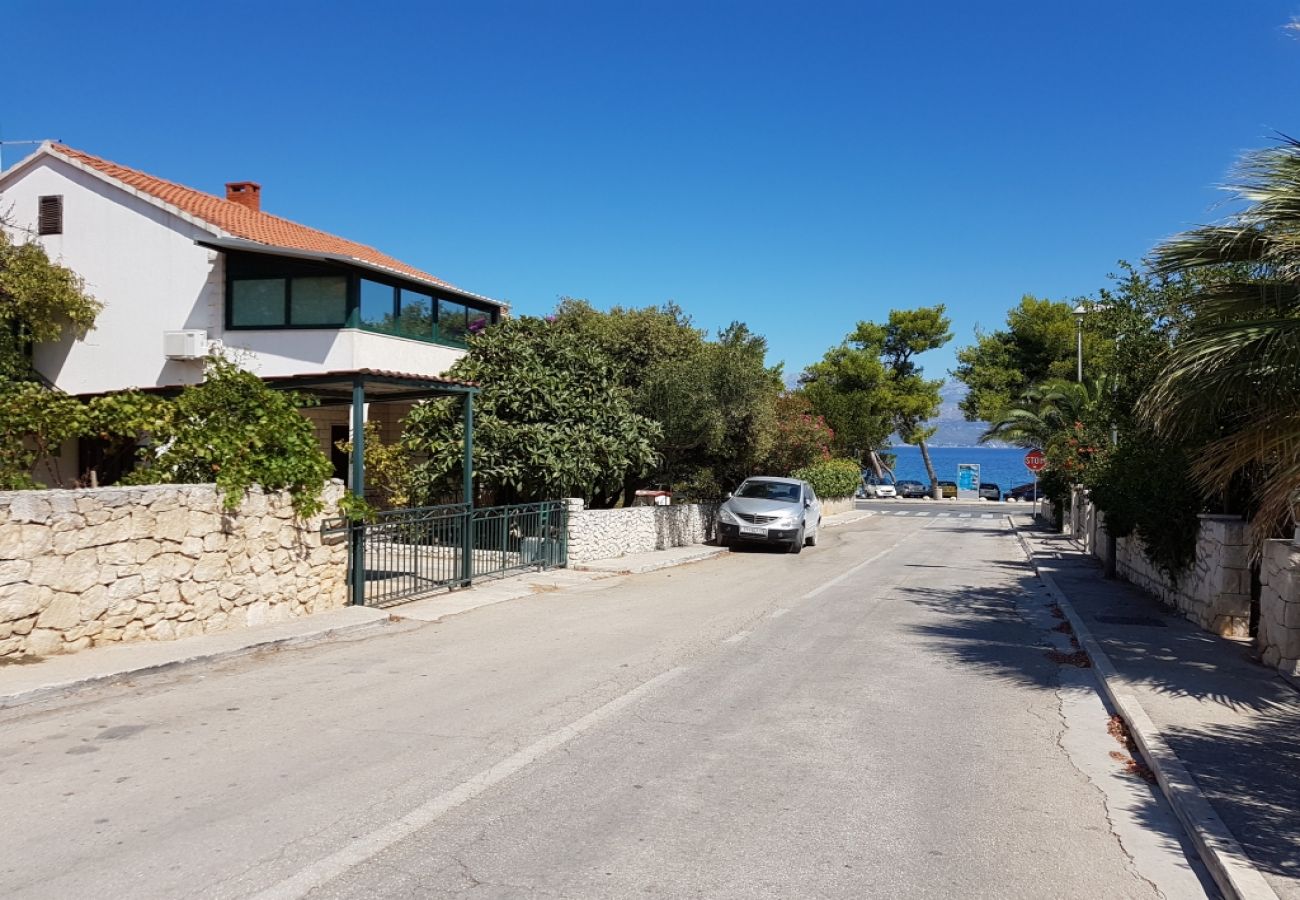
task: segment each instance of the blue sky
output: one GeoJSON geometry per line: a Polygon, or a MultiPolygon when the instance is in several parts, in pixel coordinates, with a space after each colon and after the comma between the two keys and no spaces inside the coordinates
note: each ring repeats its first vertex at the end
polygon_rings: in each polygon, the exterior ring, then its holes
{"type": "Polygon", "coordinates": [[[1160,238],[1222,214],[1214,186],[1241,151],[1267,144],[1275,131],[1300,133],[1300,41],[1284,28],[1300,11],[1300,0],[1053,3],[576,3],[570,2],[120,4],[4,0],[7,89],[0,101],[0,137],[49,138],[217,194],[226,180],[260,180],[266,210],[371,244],[469,289],[508,300],[519,313],[545,313],[561,295],[584,297],[601,307],[676,301],[710,330],[739,318],[770,339],[771,356],[794,374],[840,340],[859,318],[883,318],[890,308],[946,302],[955,321],[955,342],[925,359],[929,372],[945,371],[977,323],[995,326],[1023,292],[1068,299],[1097,289],[1118,258],[1138,259],[1160,238]]]}

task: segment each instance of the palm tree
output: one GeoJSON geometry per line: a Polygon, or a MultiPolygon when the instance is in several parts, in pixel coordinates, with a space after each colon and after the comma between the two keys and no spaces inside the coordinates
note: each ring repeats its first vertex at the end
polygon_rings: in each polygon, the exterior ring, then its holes
{"type": "Polygon", "coordinates": [[[990,423],[989,427],[979,438],[980,443],[997,441],[1025,448],[1041,448],[1046,446],[1054,436],[1073,427],[1076,422],[1087,422],[1092,418],[1106,392],[1107,380],[1102,377],[1083,384],[1058,378],[1032,386],[1023,393],[1019,401],[1008,408],[997,422],[990,423]]]}
{"type": "Polygon", "coordinates": [[[1232,481],[1248,476],[1256,509],[1252,519],[1256,540],[1273,536],[1289,521],[1291,496],[1300,485],[1300,142],[1285,137],[1278,146],[1249,154],[1237,165],[1229,190],[1247,206],[1224,223],[1192,229],[1165,242],[1155,249],[1151,265],[1158,275],[1200,275],[1207,284],[1189,301],[1188,320],[1153,386],[1143,396],[1143,417],[1160,435],[1182,442],[1208,436],[1192,469],[1197,483],[1209,496],[1226,494],[1232,481]]]}

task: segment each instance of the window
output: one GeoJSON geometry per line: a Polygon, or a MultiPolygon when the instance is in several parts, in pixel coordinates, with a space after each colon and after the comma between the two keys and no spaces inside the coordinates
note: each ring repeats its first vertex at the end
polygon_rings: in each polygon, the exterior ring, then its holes
{"type": "Polygon", "coordinates": [[[485,311],[472,308],[468,308],[468,333],[472,336],[483,331],[492,322],[492,317],[490,313],[485,311]]]}
{"type": "Polygon", "coordinates": [[[284,326],[285,322],[285,303],[286,279],[280,278],[265,279],[246,279],[236,280],[231,283],[231,325],[238,327],[284,326]]]}
{"type": "Polygon", "coordinates": [[[465,340],[468,330],[467,307],[463,304],[440,299],[438,313],[438,332],[441,337],[461,341],[465,340]]]}
{"type": "Polygon", "coordinates": [[[290,323],[295,326],[324,325],[343,326],[346,317],[347,297],[347,282],[344,276],[328,276],[324,277],[299,277],[291,280],[290,323]]]}
{"type": "Polygon", "coordinates": [[[385,332],[393,332],[396,326],[395,305],[395,289],[388,285],[362,279],[360,283],[360,324],[364,327],[385,332]]]}
{"type": "Polygon", "coordinates": [[[231,299],[230,326],[247,328],[344,326],[347,312],[347,280],[345,276],[301,276],[292,278],[238,278],[231,281],[231,299]]]}
{"type": "Polygon", "coordinates": [[[434,302],[432,297],[402,288],[400,295],[398,333],[407,336],[430,339],[434,334],[434,302]]]}
{"type": "Polygon", "coordinates": [[[38,197],[38,235],[57,235],[63,233],[63,195],[49,195],[38,197]]]}

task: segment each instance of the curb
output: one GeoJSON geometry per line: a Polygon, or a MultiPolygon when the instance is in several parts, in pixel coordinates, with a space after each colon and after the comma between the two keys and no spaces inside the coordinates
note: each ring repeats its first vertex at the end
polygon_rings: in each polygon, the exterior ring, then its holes
{"type": "Polygon", "coordinates": [[[0,712],[48,699],[78,693],[84,690],[111,685],[139,677],[149,676],[192,665],[234,659],[261,651],[283,649],[327,640],[343,636],[354,636],[369,630],[380,630],[389,623],[386,616],[357,623],[335,626],[320,631],[270,639],[227,649],[204,652],[135,668],[45,685],[16,693],[0,696],[0,712]]]}
{"type": "Polygon", "coordinates": [[[1101,646],[1050,574],[1040,568],[1035,554],[1012,517],[1008,514],[1007,521],[1035,572],[1067,617],[1081,645],[1090,658],[1104,694],[1111,705],[1125,721],[1146,762],[1155,774],[1157,782],[1217,885],[1228,900],[1280,900],[1249,858],[1143,708],[1101,646]]]}
{"type": "Polygon", "coordinates": [[[644,563],[632,568],[618,568],[618,557],[606,561],[594,560],[588,563],[569,564],[567,568],[574,571],[620,575],[627,574],[641,574],[701,561],[721,555],[726,552],[725,548],[702,545],[705,549],[697,553],[674,559],[644,563]]]}

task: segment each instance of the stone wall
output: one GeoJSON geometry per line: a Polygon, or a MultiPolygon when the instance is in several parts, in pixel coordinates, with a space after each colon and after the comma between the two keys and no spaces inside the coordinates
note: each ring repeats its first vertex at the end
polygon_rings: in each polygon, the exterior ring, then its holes
{"type": "MultiPolygon", "coordinates": [[[[1116,574],[1159,599],[1202,628],[1217,634],[1236,637],[1248,637],[1251,600],[1248,526],[1240,517],[1201,514],[1195,556],[1192,566],[1172,579],[1145,554],[1140,538],[1136,535],[1116,540],[1116,574]]],[[[1095,509],[1082,490],[1077,490],[1066,508],[1066,530],[1090,553],[1105,560],[1106,544],[1103,513],[1095,509]]]]}
{"type": "Polygon", "coordinates": [[[1265,544],[1261,566],[1260,618],[1256,646],[1265,665],[1274,666],[1284,675],[1294,680],[1300,678],[1300,549],[1293,540],[1272,540],[1265,544]]]}
{"type": "Polygon", "coordinates": [[[587,510],[580,498],[569,499],[568,540],[568,560],[577,563],[706,542],[713,539],[717,504],[687,504],[667,506],[639,506],[619,509],[587,510]]]}
{"type": "MultiPolygon", "coordinates": [[[[0,658],[53,655],[121,641],[164,640],[277,621],[346,604],[346,540],[321,540],[319,516],[308,521],[295,520],[287,495],[251,493],[235,514],[225,514],[215,487],[166,485],[125,488],[0,492],[0,658]]],[[[336,482],[327,488],[325,516],[334,514],[343,489],[336,482]]]]}

